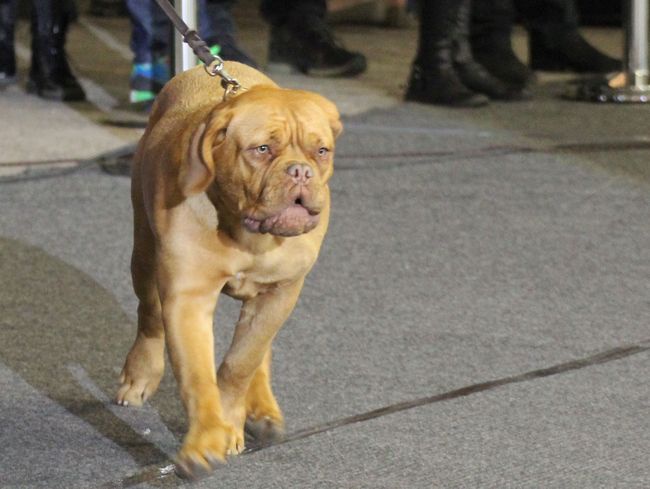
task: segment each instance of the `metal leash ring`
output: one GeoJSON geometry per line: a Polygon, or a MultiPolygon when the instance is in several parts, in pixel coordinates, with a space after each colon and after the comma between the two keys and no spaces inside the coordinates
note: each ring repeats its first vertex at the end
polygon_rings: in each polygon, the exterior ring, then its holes
{"type": "Polygon", "coordinates": [[[225,91],[223,96],[224,100],[236,94],[241,87],[241,84],[225,70],[223,60],[220,58],[215,56],[213,60],[208,64],[204,64],[205,71],[212,77],[217,76],[222,77],[221,85],[225,91]]]}

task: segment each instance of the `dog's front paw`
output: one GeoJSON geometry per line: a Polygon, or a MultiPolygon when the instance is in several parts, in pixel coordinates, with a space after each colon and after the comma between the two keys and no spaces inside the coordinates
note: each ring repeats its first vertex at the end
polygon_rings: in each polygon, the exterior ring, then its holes
{"type": "Polygon", "coordinates": [[[227,455],[236,455],[242,453],[245,447],[244,427],[244,423],[246,415],[245,407],[241,401],[233,398],[222,392],[221,400],[223,413],[222,415],[225,422],[230,423],[234,428],[234,435],[227,449],[227,455]]]}
{"type": "Polygon", "coordinates": [[[198,479],[208,474],[217,466],[225,461],[225,457],[232,448],[236,437],[235,431],[232,426],[219,422],[213,426],[192,428],[185,438],[183,445],[177,456],[176,470],[181,476],[192,479],[198,479]]]}
{"type": "Polygon", "coordinates": [[[245,447],[245,441],[244,432],[243,428],[234,430],[234,435],[232,438],[226,453],[229,455],[236,455],[240,454],[244,451],[245,447]]]}

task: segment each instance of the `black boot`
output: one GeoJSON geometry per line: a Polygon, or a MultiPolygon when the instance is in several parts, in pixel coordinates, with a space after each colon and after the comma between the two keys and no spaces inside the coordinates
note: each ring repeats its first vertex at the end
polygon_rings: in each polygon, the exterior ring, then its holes
{"type": "Polygon", "coordinates": [[[72,12],[67,9],[67,2],[55,2],[51,0],[40,0],[34,2],[34,8],[32,14],[32,58],[28,86],[28,91],[48,100],[69,101],[76,101],[85,100],[85,93],[70,69],[64,49],[67,28],[72,12]]]}
{"type": "Polygon", "coordinates": [[[588,43],[579,32],[579,19],[574,0],[514,0],[517,8],[520,12],[529,32],[530,48],[530,65],[535,70],[558,71],[573,71],[583,73],[604,73],[622,70],[621,62],[602,53],[588,43]]]}
{"type": "Polygon", "coordinates": [[[293,20],[281,25],[272,25],[269,46],[267,69],[272,72],[289,72],[294,71],[317,77],[351,77],[359,75],[366,70],[367,62],[363,54],[349,50],[334,37],[331,29],[323,19],[314,16],[304,18],[299,22],[293,20]]]}
{"type": "Polygon", "coordinates": [[[469,88],[477,92],[482,93],[493,99],[502,100],[520,100],[524,98],[522,87],[507,84],[491,74],[473,58],[469,41],[469,31],[471,0],[460,0],[459,13],[457,19],[457,26],[453,54],[454,66],[462,82],[469,88]]]}
{"type": "Polygon", "coordinates": [[[556,37],[550,38],[543,32],[530,31],[529,42],[531,66],[534,70],[551,71],[572,71],[578,73],[608,73],[623,70],[622,62],[599,51],[587,42],[576,29],[565,32],[556,37]]]}
{"type": "Polygon", "coordinates": [[[512,32],[512,26],[515,17],[514,6],[511,0],[472,0],[470,30],[470,42],[474,59],[493,75],[514,89],[524,90],[527,85],[533,81],[533,74],[529,68],[519,60],[512,48],[511,38],[512,32]]]}
{"type": "Polygon", "coordinates": [[[484,105],[489,101],[486,96],[477,93],[464,85],[455,68],[453,57],[455,35],[457,31],[459,8],[458,0],[420,1],[419,34],[418,48],[405,97],[406,100],[426,103],[464,107],[474,107],[484,105]]]}
{"type": "Polygon", "coordinates": [[[83,89],[74,74],[69,64],[65,49],[67,32],[69,26],[76,18],[76,12],[74,9],[74,4],[69,0],[65,0],[63,4],[67,4],[60,15],[56,17],[53,27],[55,52],[56,59],[55,64],[56,68],[55,77],[64,88],[64,100],[69,101],[83,101],[86,97],[83,89]]]}

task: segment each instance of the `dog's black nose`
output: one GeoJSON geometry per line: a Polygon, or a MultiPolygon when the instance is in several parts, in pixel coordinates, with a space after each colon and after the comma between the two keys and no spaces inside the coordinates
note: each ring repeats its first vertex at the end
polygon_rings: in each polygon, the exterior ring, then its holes
{"type": "Polygon", "coordinates": [[[309,165],[305,164],[297,164],[297,163],[289,166],[286,171],[291,177],[295,183],[307,183],[313,176],[313,169],[309,165]]]}

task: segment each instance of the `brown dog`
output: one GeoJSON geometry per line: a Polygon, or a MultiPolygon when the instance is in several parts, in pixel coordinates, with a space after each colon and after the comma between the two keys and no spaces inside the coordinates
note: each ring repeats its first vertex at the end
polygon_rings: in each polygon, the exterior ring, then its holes
{"type": "Polygon", "coordinates": [[[190,476],[209,469],[217,461],[244,450],[244,423],[261,437],[282,433],[283,418],[270,386],[271,343],[275,335],[294,308],[306,275],[314,264],[328,225],[329,203],[328,179],[332,176],[334,141],[342,129],[335,105],[315,93],[280,88],[262,74],[239,63],[225,63],[246,89],[224,101],[219,79],[210,77],[199,67],[173,78],[159,95],[134,159],[132,179],[132,200],[134,211],[133,285],[139,301],[137,338],[127,356],[116,401],[122,405],[139,405],[156,391],[164,371],[164,348],[166,343],[190,425],[178,457],[179,469],[190,476]],[[219,369],[215,371],[212,323],[220,291],[241,300],[243,304],[231,345],[219,369]]]}

